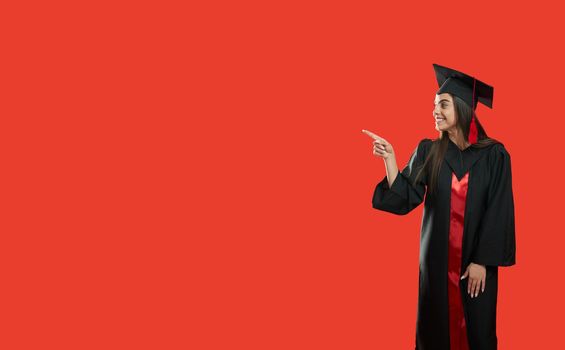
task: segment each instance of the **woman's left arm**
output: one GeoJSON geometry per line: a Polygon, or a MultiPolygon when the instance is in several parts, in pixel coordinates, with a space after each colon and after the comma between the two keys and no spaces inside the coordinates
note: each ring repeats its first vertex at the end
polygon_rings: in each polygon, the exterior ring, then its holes
{"type": "Polygon", "coordinates": [[[493,173],[489,186],[487,208],[482,219],[478,232],[478,242],[472,255],[470,261],[476,264],[482,265],[499,266],[510,266],[515,264],[516,245],[515,240],[515,228],[514,205],[512,186],[511,161],[510,156],[502,144],[494,145],[489,159],[493,173]]]}

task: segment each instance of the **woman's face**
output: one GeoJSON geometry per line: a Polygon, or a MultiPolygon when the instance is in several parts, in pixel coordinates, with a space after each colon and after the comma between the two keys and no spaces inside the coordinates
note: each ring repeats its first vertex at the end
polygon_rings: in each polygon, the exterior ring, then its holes
{"type": "Polygon", "coordinates": [[[447,93],[443,93],[438,95],[436,94],[435,98],[433,114],[435,121],[435,127],[437,131],[447,131],[455,128],[456,124],[455,109],[452,97],[447,93]]]}

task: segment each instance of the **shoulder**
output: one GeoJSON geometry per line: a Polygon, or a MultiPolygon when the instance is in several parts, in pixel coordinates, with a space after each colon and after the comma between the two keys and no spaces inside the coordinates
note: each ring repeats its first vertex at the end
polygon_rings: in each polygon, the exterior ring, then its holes
{"type": "Polygon", "coordinates": [[[428,153],[431,146],[433,142],[434,141],[428,138],[425,138],[420,140],[417,147],[417,151],[422,154],[426,155],[428,153]]]}
{"type": "Polygon", "coordinates": [[[427,139],[423,139],[419,141],[419,142],[412,153],[411,157],[411,161],[422,162],[425,160],[429,152],[429,145],[431,145],[431,140],[427,139]]]}
{"type": "Polygon", "coordinates": [[[510,154],[502,142],[497,142],[491,146],[489,150],[489,154],[491,157],[498,158],[510,158],[510,154]]]}
{"type": "Polygon", "coordinates": [[[492,168],[496,168],[498,169],[506,167],[510,167],[511,161],[510,153],[504,145],[503,143],[497,142],[490,147],[488,152],[488,156],[489,162],[492,168]]]}
{"type": "Polygon", "coordinates": [[[418,148],[421,149],[425,148],[426,149],[430,147],[433,142],[432,140],[428,138],[423,138],[425,139],[421,139],[418,144],[418,148]]]}

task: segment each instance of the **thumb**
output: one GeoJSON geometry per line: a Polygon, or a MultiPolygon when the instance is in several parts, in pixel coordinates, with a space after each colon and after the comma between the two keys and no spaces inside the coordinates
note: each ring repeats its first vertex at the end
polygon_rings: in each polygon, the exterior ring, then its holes
{"type": "Polygon", "coordinates": [[[468,273],[469,269],[467,268],[464,274],[462,275],[461,280],[467,277],[468,277],[468,273]]]}

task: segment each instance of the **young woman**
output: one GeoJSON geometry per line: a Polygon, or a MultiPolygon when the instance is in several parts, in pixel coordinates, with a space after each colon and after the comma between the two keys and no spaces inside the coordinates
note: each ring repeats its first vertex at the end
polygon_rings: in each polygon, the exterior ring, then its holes
{"type": "Polygon", "coordinates": [[[436,94],[433,115],[439,138],[421,140],[402,171],[398,170],[393,146],[383,138],[369,131],[362,130],[373,138],[373,154],[385,160],[386,175],[376,186],[372,200],[373,208],[399,215],[406,215],[424,201],[423,217],[420,234],[419,293],[416,334],[416,350],[497,350],[496,313],[499,266],[515,265],[515,230],[510,155],[502,143],[487,136],[474,111],[478,101],[492,108],[493,88],[465,74],[452,69],[434,64],[435,73],[440,87],[436,94]]]}

